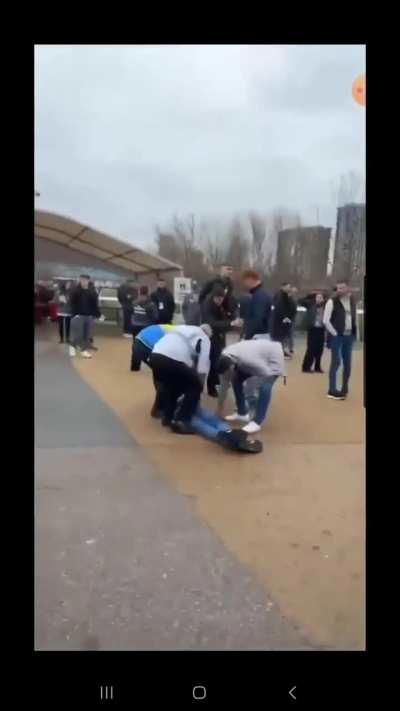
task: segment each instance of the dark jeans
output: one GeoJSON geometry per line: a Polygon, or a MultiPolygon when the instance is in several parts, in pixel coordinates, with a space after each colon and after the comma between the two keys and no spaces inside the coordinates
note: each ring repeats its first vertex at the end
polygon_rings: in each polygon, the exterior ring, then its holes
{"type": "Polygon", "coordinates": [[[331,362],[329,374],[329,392],[336,392],[336,378],[338,369],[341,363],[343,364],[343,376],[342,393],[347,394],[348,390],[348,384],[351,373],[351,362],[353,345],[354,339],[353,335],[338,335],[331,338],[331,362]]]}
{"type": "Polygon", "coordinates": [[[58,316],[58,327],[59,331],[60,341],[64,342],[65,340],[69,342],[70,336],[71,316],[58,316]]]}
{"type": "MultiPolygon", "coordinates": [[[[258,390],[258,395],[256,400],[254,421],[261,426],[266,417],[272,396],[272,388],[277,379],[277,376],[272,376],[267,378],[263,378],[258,390]]],[[[244,415],[248,413],[248,408],[246,402],[243,385],[246,380],[250,377],[249,374],[239,370],[236,370],[232,381],[232,385],[236,401],[237,409],[239,415],[244,415]]]]}
{"type": "Polygon", "coordinates": [[[302,368],[304,372],[310,371],[314,365],[316,371],[321,370],[321,358],[323,353],[324,347],[325,329],[322,327],[313,327],[308,330],[307,337],[307,349],[304,358],[302,368]]]}
{"type": "Polygon", "coordinates": [[[139,340],[134,338],[133,338],[132,342],[131,361],[131,365],[130,367],[131,371],[139,371],[141,366],[142,361],[149,364],[149,360],[151,355],[152,350],[139,340]]]}
{"type": "Polygon", "coordinates": [[[215,389],[215,388],[219,383],[219,377],[216,371],[216,367],[219,359],[221,355],[222,351],[225,346],[225,341],[221,339],[215,341],[212,337],[211,341],[210,356],[210,368],[207,380],[207,387],[209,392],[215,389]]]}
{"type": "Polygon", "coordinates": [[[162,393],[163,410],[165,418],[172,421],[176,408],[178,399],[182,394],[184,396],[179,409],[179,419],[187,423],[189,423],[199,404],[202,390],[202,385],[199,377],[196,371],[185,364],[174,360],[166,356],[159,354],[152,354],[150,361],[150,365],[152,369],[154,382],[157,384],[157,391],[162,393]]]}
{"type": "Polygon", "coordinates": [[[131,321],[132,309],[131,305],[125,304],[123,306],[122,304],[123,318],[123,329],[124,333],[130,333],[132,332],[131,327],[131,321]]]}

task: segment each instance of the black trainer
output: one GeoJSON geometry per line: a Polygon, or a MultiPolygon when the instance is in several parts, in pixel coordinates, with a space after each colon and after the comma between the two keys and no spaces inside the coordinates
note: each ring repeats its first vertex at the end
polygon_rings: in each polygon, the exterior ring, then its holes
{"type": "Polygon", "coordinates": [[[344,400],[345,398],[340,392],[336,391],[335,392],[329,391],[327,395],[328,398],[336,400],[344,400]]]}

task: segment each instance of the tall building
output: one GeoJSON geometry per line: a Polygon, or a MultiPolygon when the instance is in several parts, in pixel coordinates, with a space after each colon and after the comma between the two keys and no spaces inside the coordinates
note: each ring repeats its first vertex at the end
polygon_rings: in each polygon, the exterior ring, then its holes
{"type": "Polygon", "coordinates": [[[366,209],[365,204],[359,204],[353,203],[338,208],[337,215],[337,221],[333,265],[333,276],[335,280],[340,279],[347,279],[352,286],[362,287],[365,271],[365,249],[366,227],[366,209]]]}
{"type": "Polygon", "coordinates": [[[281,280],[289,280],[301,288],[321,285],[326,281],[329,248],[331,236],[331,228],[326,228],[320,226],[300,227],[279,231],[276,264],[276,273],[281,280]]]}

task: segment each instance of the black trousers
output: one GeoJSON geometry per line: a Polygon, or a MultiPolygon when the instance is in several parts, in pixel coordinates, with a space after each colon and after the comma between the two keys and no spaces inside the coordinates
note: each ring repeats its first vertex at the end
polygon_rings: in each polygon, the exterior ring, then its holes
{"type": "Polygon", "coordinates": [[[124,303],[122,307],[123,315],[123,329],[124,333],[131,333],[131,321],[132,309],[131,305],[125,304],[124,303]]]}
{"type": "Polygon", "coordinates": [[[162,396],[162,407],[165,419],[170,420],[174,419],[178,398],[182,395],[184,396],[179,409],[179,419],[188,423],[191,419],[199,404],[202,390],[202,386],[199,376],[195,370],[182,363],[160,354],[151,354],[150,363],[153,373],[153,377],[157,390],[162,396]]]}
{"type": "Polygon", "coordinates": [[[71,316],[58,316],[58,326],[60,339],[63,343],[64,340],[69,341],[70,337],[70,332],[71,316]]]}
{"type": "Polygon", "coordinates": [[[131,363],[130,370],[133,371],[140,371],[141,363],[145,361],[148,365],[152,350],[139,340],[135,338],[132,339],[131,363]]]}
{"type": "Polygon", "coordinates": [[[210,359],[210,368],[207,380],[207,388],[209,392],[215,389],[215,388],[219,383],[219,377],[216,371],[217,364],[220,357],[223,349],[225,346],[225,339],[217,339],[211,338],[210,359]]]}
{"type": "Polygon", "coordinates": [[[325,329],[323,328],[313,327],[308,330],[307,337],[307,348],[303,362],[302,371],[310,371],[314,365],[315,371],[321,370],[321,359],[324,348],[325,329]]]}

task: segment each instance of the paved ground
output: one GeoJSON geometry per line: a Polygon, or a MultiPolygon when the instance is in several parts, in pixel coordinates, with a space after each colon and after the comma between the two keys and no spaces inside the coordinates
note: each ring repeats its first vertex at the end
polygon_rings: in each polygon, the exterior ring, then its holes
{"type": "MultiPolygon", "coordinates": [[[[240,562],[195,510],[195,497],[181,493],[165,478],[109,407],[79,376],[62,348],[53,342],[38,341],[36,345],[35,394],[36,407],[35,584],[35,647],[39,650],[262,650],[317,649],[319,644],[307,642],[299,625],[290,624],[279,611],[276,601],[248,567],[240,562]]],[[[177,452],[169,447],[162,452],[164,460],[175,458],[177,452]]]]}
{"type": "MultiPolygon", "coordinates": [[[[300,626],[307,638],[328,648],[341,649],[365,649],[365,466],[362,349],[355,352],[350,396],[346,402],[334,402],[326,398],[327,376],[301,374],[301,361],[304,351],[304,342],[298,340],[295,359],[288,364],[288,380],[286,388],[281,382],[275,386],[271,410],[261,436],[265,445],[263,455],[241,457],[224,451],[199,437],[178,438],[147,416],[153,398],[152,383],[146,368],[140,373],[130,373],[129,368],[130,342],[122,338],[107,338],[104,331],[97,339],[100,350],[91,361],[77,360],[75,366],[81,375],[111,408],[146,453],[167,484],[189,500],[196,514],[260,583],[267,598],[271,595],[287,619],[300,626]]],[[[330,358],[325,354],[325,370],[330,358]]]]}

